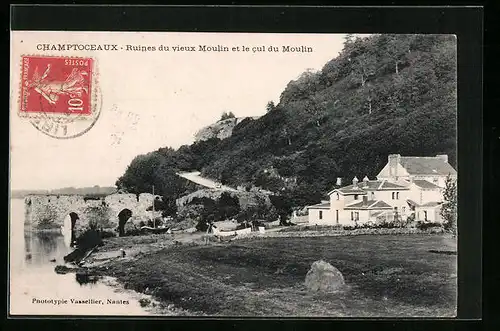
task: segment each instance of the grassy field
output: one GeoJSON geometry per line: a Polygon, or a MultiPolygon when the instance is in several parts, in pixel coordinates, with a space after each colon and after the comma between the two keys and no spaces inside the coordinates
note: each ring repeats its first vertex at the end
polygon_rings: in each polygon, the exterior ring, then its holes
{"type": "Polygon", "coordinates": [[[396,316],[401,317],[424,316],[454,316],[456,307],[456,255],[448,253],[456,250],[456,241],[442,235],[425,235],[391,236],[362,235],[346,237],[277,238],[256,238],[223,244],[213,244],[205,246],[176,246],[149,253],[142,253],[133,260],[111,262],[102,272],[116,277],[129,288],[153,295],[165,302],[197,314],[233,316],[298,316],[361,317],[396,316]],[[313,262],[321,258],[338,268],[344,276],[347,286],[339,293],[322,294],[309,292],[303,284],[307,272],[313,262]]]}

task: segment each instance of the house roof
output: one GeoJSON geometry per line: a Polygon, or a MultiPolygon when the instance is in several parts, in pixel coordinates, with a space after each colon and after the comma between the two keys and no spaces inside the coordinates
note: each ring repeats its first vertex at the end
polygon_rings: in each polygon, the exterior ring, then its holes
{"type": "Polygon", "coordinates": [[[388,204],[381,200],[368,200],[366,201],[361,201],[344,207],[344,209],[365,209],[363,210],[372,209],[392,209],[392,207],[388,204]]]}
{"type": "Polygon", "coordinates": [[[426,180],[413,180],[413,183],[419,187],[421,188],[428,189],[435,189],[440,188],[439,186],[426,180]]]}
{"type": "Polygon", "coordinates": [[[346,195],[355,194],[362,194],[360,195],[366,194],[366,191],[391,190],[408,190],[408,187],[384,180],[372,180],[368,181],[358,182],[355,188],[354,185],[350,185],[333,190],[327,193],[330,195],[335,192],[340,192],[338,193],[346,195]]]}
{"type": "Polygon", "coordinates": [[[322,203],[314,205],[308,206],[307,205],[307,209],[330,209],[330,203],[328,202],[326,203],[322,203]]]}
{"type": "Polygon", "coordinates": [[[439,202],[428,202],[423,204],[419,207],[435,207],[441,205],[441,203],[439,202]]]}
{"type": "Polygon", "coordinates": [[[445,176],[449,174],[456,175],[456,171],[449,163],[438,157],[406,157],[400,156],[400,163],[406,170],[410,175],[443,175],[445,176]]]}
{"type": "Polygon", "coordinates": [[[435,207],[441,205],[441,202],[434,202],[436,201],[428,202],[423,204],[419,204],[412,200],[408,199],[407,198],[407,202],[411,205],[417,207],[435,207]]]}
{"type": "Polygon", "coordinates": [[[419,204],[414,201],[410,199],[408,199],[406,200],[409,205],[414,206],[419,206],[419,204]]]}

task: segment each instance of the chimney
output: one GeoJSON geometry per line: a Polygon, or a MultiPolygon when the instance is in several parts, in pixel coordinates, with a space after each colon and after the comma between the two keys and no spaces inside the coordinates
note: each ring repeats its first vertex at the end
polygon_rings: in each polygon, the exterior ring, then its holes
{"type": "Polygon", "coordinates": [[[391,177],[397,177],[398,174],[397,173],[398,165],[400,162],[401,155],[399,154],[390,154],[388,157],[389,169],[389,173],[391,177]]]}
{"type": "Polygon", "coordinates": [[[336,185],[339,186],[343,185],[342,184],[342,178],[341,177],[337,177],[336,185]]]}
{"type": "Polygon", "coordinates": [[[363,178],[363,187],[366,187],[364,188],[368,187],[369,178],[366,176],[363,178]]]}
{"type": "Polygon", "coordinates": [[[448,161],[448,155],[444,154],[442,155],[436,155],[436,158],[440,159],[447,163],[448,161]]]}
{"type": "Polygon", "coordinates": [[[352,181],[353,187],[356,188],[357,188],[357,184],[359,181],[356,176],[355,176],[352,181]]]}
{"type": "Polygon", "coordinates": [[[367,205],[368,199],[367,195],[363,195],[363,205],[367,205]]]}

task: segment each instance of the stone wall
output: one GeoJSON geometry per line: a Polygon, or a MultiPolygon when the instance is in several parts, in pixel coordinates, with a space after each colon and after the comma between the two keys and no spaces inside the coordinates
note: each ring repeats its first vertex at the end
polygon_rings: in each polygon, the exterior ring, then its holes
{"type": "Polygon", "coordinates": [[[179,208],[186,205],[190,202],[195,198],[201,198],[205,197],[214,200],[219,199],[224,192],[228,193],[232,196],[238,198],[241,210],[244,210],[253,205],[257,205],[260,198],[266,205],[270,206],[271,202],[268,195],[263,193],[258,192],[234,191],[229,191],[222,189],[203,189],[184,196],[176,200],[176,203],[179,208]]]}
{"type": "MultiPolygon", "coordinates": [[[[152,212],[146,210],[152,206],[154,198],[152,194],[147,193],[143,193],[138,196],[134,194],[125,194],[117,193],[111,195],[100,197],[91,198],[78,195],[30,195],[24,198],[25,206],[25,224],[31,225],[35,228],[56,228],[62,225],[66,216],[71,212],[77,213],[80,219],[77,223],[77,228],[85,227],[92,219],[104,227],[116,227],[118,223],[118,213],[125,208],[132,210],[132,221],[147,219],[152,216],[152,212]]],[[[154,216],[159,216],[160,213],[156,212],[154,216]]]]}

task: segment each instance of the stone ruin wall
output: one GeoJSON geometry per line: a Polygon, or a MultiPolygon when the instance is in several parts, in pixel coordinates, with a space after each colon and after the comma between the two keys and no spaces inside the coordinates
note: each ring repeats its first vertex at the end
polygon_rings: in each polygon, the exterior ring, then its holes
{"type": "Polygon", "coordinates": [[[222,189],[202,189],[177,199],[176,202],[178,208],[181,208],[190,202],[196,197],[199,198],[206,197],[215,200],[221,197],[222,193],[227,192],[232,196],[238,198],[241,210],[244,210],[251,206],[256,205],[259,198],[263,199],[263,202],[270,207],[271,203],[269,196],[266,194],[258,192],[253,192],[239,191],[235,192],[231,191],[227,191],[222,189]]]}
{"type": "MultiPolygon", "coordinates": [[[[25,205],[25,224],[33,226],[35,228],[40,228],[42,223],[50,223],[51,227],[55,228],[63,225],[64,219],[71,212],[76,212],[81,220],[77,221],[76,228],[86,227],[91,219],[96,219],[96,215],[98,215],[97,223],[105,228],[118,226],[118,213],[126,208],[132,210],[132,217],[130,221],[135,223],[141,220],[147,220],[152,216],[152,212],[146,210],[152,206],[154,198],[152,194],[148,193],[142,193],[138,197],[134,194],[127,194],[117,193],[106,196],[97,198],[88,198],[78,195],[32,195],[25,197],[24,201],[25,205]]],[[[157,211],[154,216],[156,217],[161,214],[157,211]]]]}

